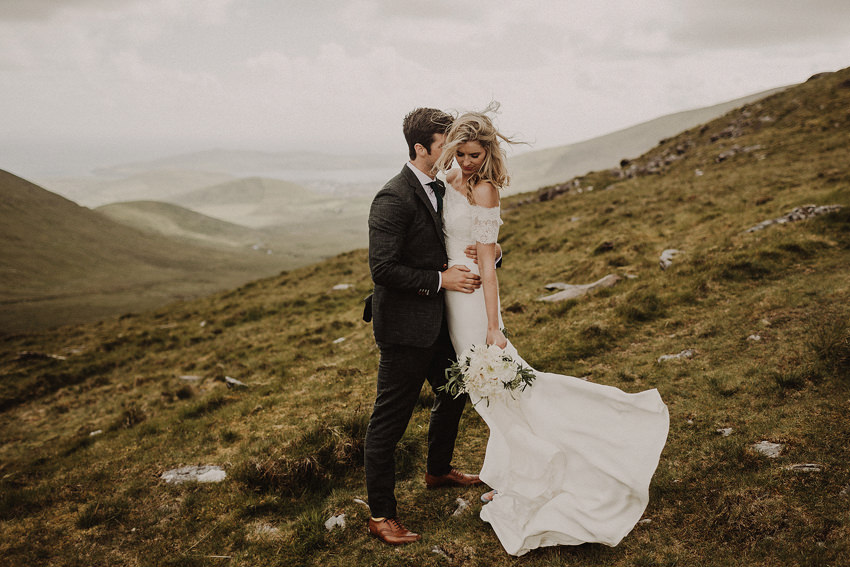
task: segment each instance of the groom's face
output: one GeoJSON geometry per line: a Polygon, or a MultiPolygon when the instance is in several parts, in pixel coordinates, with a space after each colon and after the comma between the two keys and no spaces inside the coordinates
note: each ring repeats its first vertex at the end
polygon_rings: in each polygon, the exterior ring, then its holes
{"type": "Polygon", "coordinates": [[[428,153],[426,157],[426,164],[428,167],[431,174],[435,173],[434,167],[440,156],[446,139],[446,134],[433,134],[433,140],[429,149],[428,147],[428,153]]]}

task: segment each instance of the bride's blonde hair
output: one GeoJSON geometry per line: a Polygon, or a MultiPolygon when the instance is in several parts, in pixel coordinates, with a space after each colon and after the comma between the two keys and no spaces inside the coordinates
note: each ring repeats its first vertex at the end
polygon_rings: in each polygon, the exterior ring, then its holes
{"type": "Polygon", "coordinates": [[[500,144],[499,139],[512,144],[519,143],[505,136],[497,130],[488,114],[496,114],[500,106],[498,102],[493,101],[481,112],[468,112],[455,119],[447,133],[447,137],[443,147],[441,155],[436,164],[437,169],[444,172],[450,169],[455,158],[459,146],[471,141],[477,141],[485,150],[486,154],[485,159],[480,169],[468,178],[466,185],[467,199],[472,203],[472,189],[481,182],[489,182],[499,190],[507,186],[510,180],[506,165],[506,155],[500,144]]]}

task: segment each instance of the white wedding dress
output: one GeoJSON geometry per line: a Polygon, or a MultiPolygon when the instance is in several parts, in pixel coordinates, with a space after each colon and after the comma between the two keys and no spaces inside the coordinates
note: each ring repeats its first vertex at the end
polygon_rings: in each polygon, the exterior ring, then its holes
{"type": "MultiPolygon", "coordinates": [[[[572,377],[535,370],[536,380],[526,391],[489,400],[471,400],[491,431],[480,476],[485,483],[498,491],[493,501],[482,506],[481,519],[490,523],[507,553],[521,555],[534,548],[553,545],[576,545],[592,541],[615,547],[637,524],[648,502],[648,488],[667,437],[669,423],[668,410],[655,389],[631,395],[613,387],[588,382],[572,377]]],[[[444,205],[444,228],[450,265],[463,264],[478,274],[478,266],[463,253],[466,246],[474,242],[495,243],[501,223],[498,209],[470,205],[464,196],[448,185],[444,205]]],[[[451,339],[458,355],[469,346],[485,344],[487,322],[482,288],[473,293],[446,292],[446,301],[451,339]]],[[[506,350],[516,360],[527,366],[509,342],[506,350]]]]}

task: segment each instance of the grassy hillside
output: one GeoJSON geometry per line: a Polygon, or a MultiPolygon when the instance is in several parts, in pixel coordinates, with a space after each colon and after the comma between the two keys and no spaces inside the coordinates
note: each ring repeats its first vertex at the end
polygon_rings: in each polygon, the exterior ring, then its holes
{"type": "Polygon", "coordinates": [[[0,252],[0,300],[4,304],[0,313],[0,334],[63,324],[70,321],[91,320],[131,310],[151,308],[166,302],[228,288],[254,278],[279,272],[281,268],[296,265],[290,258],[269,256],[262,251],[247,250],[237,251],[211,250],[126,227],[11,174],[0,170],[0,239],[4,243],[0,252]]]}
{"type": "MultiPolygon", "coordinates": [[[[274,197],[266,199],[248,194],[240,205],[269,215],[280,225],[262,228],[250,228],[213,218],[173,204],[150,201],[119,203],[97,207],[97,211],[120,223],[145,232],[158,234],[195,245],[224,249],[238,248],[272,254],[278,268],[300,266],[313,263],[338,253],[340,249],[363,246],[367,243],[365,220],[366,212],[360,206],[356,214],[350,214],[344,209],[332,209],[337,200],[308,195],[304,201],[274,197]],[[280,211],[275,212],[275,206],[288,209],[292,214],[286,215],[280,211]],[[328,222],[322,222],[310,214],[328,218],[328,222]]],[[[237,189],[241,186],[251,186],[253,180],[241,180],[230,187],[231,192],[220,196],[222,201],[234,200],[244,194],[237,189]]],[[[226,205],[219,203],[220,207],[230,211],[241,206],[236,203],[226,205]]],[[[212,203],[216,202],[214,193],[208,200],[212,203]]],[[[269,180],[273,186],[281,182],[269,180]]]]}
{"type": "Polygon", "coordinates": [[[534,190],[540,187],[553,184],[595,170],[616,166],[621,159],[636,156],[662,139],[675,135],[689,128],[706,123],[732,110],[780,91],[782,88],[766,91],[716,105],[667,115],[621,130],[578,143],[528,152],[510,158],[511,185],[508,190],[510,195],[534,190]]]}
{"type": "MultiPolygon", "coordinates": [[[[362,459],[362,440],[374,392],[378,356],[369,327],[358,318],[370,284],[365,251],[359,250],[217,295],[111,321],[1,339],[0,350],[0,557],[14,565],[433,565],[528,566],[843,565],[850,554],[850,424],[847,419],[850,390],[850,143],[850,69],[819,77],[668,140],[620,169],[595,172],[531,196],[505,198],[501,240],[507,252],[500,276],[505,321],[520,352],[537,368],[579,376],[634,392],[656,386],[671,410],[671,433],[652,484],[645,519],[617,548],[589,545],[543,549],[516,560],[505,555],[489,527],[477,518],[479,490],[426,491],[422,480],[430,395],[425,390],[399,451],[399,503],[406,525],[424,534],[422,542],[392,550],[366,535],[362,459]],[[621,275],[620,284],[558,305],[535,301],[548,282],[589,283],[609,274],[621,275]],[[170,485],[159,479],[164,470],[192,464],[223,466],[228,476],[223,483],[170,485]],[[748,228],[806,204],[844,204],[838,212],[746,233],[748,228]],[[750,446],[764,440],[784,446],[775,460],[756,453],[750,446]],[[659,269],[658,256],[669,247],[681,250],[667,270],[659,269]],[[347,525],[328,533],[323,521],[345,512],[347,525]],[[658,357],[693,348],[694,358],[659,362],[658,357]],[[452,517],[458,496],[472,503],[467,511],[452,517]],[[790,465],[817,464],[816,472],[797,472],[790,465]],[[228,388],[226,376],[248,385],[228,388]]],[[[483,423],[469,407],[463,419],[455,464],[466,471],[480,467],[488,434],[483,423]]]]}

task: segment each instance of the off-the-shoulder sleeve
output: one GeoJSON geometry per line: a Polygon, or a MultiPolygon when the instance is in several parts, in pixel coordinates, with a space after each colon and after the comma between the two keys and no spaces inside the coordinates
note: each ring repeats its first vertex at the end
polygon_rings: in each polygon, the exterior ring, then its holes
{"type": "Polygon", "coordinates": [[[503,222],[500,217],[500,207],[484,208],[486,207],[475,206],[473,214],[472,231],[472,237],[478,242],[485,244],[497,243],[499,228],[503,222]]]}

